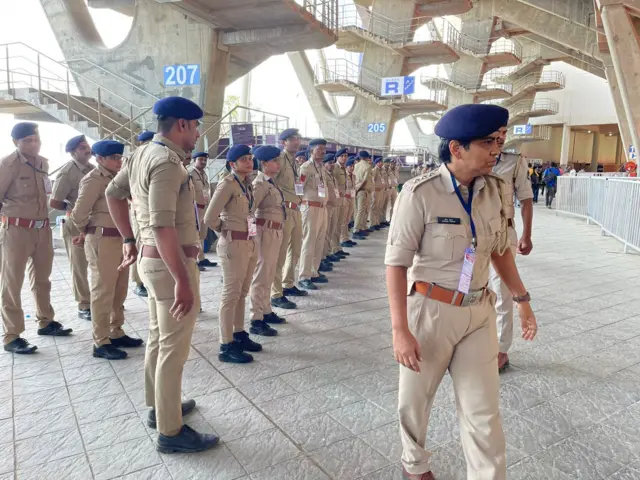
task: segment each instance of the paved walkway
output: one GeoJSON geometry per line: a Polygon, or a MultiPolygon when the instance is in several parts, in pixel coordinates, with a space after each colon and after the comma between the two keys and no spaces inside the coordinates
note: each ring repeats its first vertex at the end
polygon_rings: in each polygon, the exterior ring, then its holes
{"type": "MultiPolygon", "coordinates": [[[[37,357],[14,357],[0,352],[0,479],[77,480],[124,478],[134,480],[196,480],[200,479],[291,480],[351,479],[395,480],[400,478],[396,409],[398,368],[393,361],[383,265],[384,233],[376,233],[330,274],[331,284],[304,300],[275,339],[270,339],[253,364],[238,367],[218,363],[217,307],[220,293],[220,269],[214,268],[202,275],[203,313],[198,321],[183,384],[185,396],[196,398],[199,408],[187,421],[198,430],[218,433],[224,442],[215,451],[195,455],[158,455],[153,447],[154,432],[146,430],[143,394],[143,351],[134,351],[127,361],[108,362],[91,357],[91,324],[76,318],[64,250],[56,250],[53,301],[60,321],[74,328],[76,335],[61,339],[37,338],[34,324],[29,322],[27,338],[40,347],[37,357]]],[[[640,476],[640,307],[640,256],[623,254],[617,241],[600,236],[598,228],[537,208],[533,256],[518,259],[521,271],[532,293],[541,331],[533,344],[516,341],[512,356],[513,368],[503,376],[502,401],[510,480],[593,479],[637,480],[640,476]]],[[[438,480],[466,479],[464,459],[459,443],[451,381],[445,376],[433,412],[428,440],[434,451],[432,466],[438,480]]],[[[146,303],[132,294],[126,304],[127,330],[146,339],[146,303]]],[[[34,317],[33,304],[25,290],[25,313],[34,317]]]]}

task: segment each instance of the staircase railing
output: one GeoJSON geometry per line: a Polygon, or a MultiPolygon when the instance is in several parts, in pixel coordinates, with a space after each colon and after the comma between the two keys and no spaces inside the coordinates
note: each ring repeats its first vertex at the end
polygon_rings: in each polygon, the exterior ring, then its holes
{"type": "Polygon", "coordinates": [[[470,75],[451,67],[446,67],[441,65],[436,68],[435,73],[425,74],[421,75],[421,83],[426,86],[431,86],[435,80],[440,82],[449,84],[472,93],[487,90],[504,90],[511,94],[514,90],[511,84],[496,82],[503,75],[499,72],[492,70],[485,74],[479,75],[470,75]]]}
{"type": "Polygon", "coordinates": [[[334,32],[337,30],[338,20],[338,0],[295,0],[296,3],[300,5],[303,9],[314,17],[318,21],[330,30],[334,32]]]}
{"type": "Polygon", "coordinates": [[[538,99],[532,102],[529,100],[518,101],[509,107],[510,117],[513,118],[532,112],[540,111],[551,112],[552,115],[557,114],[559,110],[559,103],[555,100],[546,98],[548,99],[538,99]]]}

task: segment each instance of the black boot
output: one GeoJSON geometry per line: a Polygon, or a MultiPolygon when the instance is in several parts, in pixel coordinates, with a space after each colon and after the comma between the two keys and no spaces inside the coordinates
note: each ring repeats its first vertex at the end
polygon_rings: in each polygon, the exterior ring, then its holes
{"type": "Polygon", "coordinates": [[[226,344],[221,344],[220,348],[220,352],[218,358],[221,362],[242,364],[245,363],[249,363],[253,361],[253,356],[244,352],[239,344],[234,341],[226,344]]]}
{"type": "Polygon", "coordinates": [[[252,320],[251,322],[250,333],[257,335],[266,336],[277,336],[278,332],[267,324],[264,320],[252,320]]]}
{"type": "Polygon", "coordinates": [[[134,348],[142,346],[144,342],[142,339],[129,337],[127,334],[122,337],[118,338],[111,338],[110,340],[112,345],[119,348],[134,348]]]}
{"type": "Polygon", "coordinates": [[[318,288],[310,279],[306,279],[304,280],[300,280],[299,283],[300,287],[306,290],[318,290],[318,288]]]}
{"type": "Polygon", "coordinates": [[[299,289],[295,286],[294,286],[290,288],[284,288],[283,291],[283,295],[286,296],[292,296],[297,297],[308,296],[308,292],[299,289]]]}
{"type": "Polygon", "coordinates": [[[262,345],[250,339],[249,335],[245,330],[240,332],[235,332],[233,335],[234,339],[234,343],[240,347],[243,351],[258,352],[262,351],[262,345]]]}
{"type": "Polygon", "coordinates": [[[286,320],[273,312],[271,312],[271,313],[264,315],[263,320],[268,323],[273,324],[281,324],[286,323],[286,320]]]}
{"type": "Polygon", "coordinates": [[[285,309],[294,309],[298,306],[293,302],[290,301],[284,296],[277,298],[272,298],[270,302],[272,307],[275,307],[285,309]]]}

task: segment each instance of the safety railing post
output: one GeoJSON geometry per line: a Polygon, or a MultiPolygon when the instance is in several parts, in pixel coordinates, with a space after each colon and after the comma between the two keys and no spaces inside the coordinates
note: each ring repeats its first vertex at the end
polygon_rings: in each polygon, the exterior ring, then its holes
{"type": "Polygon", "coordinates": [[[71,103],[70,74],[69,69],[67,69],[66,72],[66,83],[67,103],[67,111],[70,112],[71,110],[71,103]]]}
{"type": "Polygon", "coordinates": [[[41,67],[40,60],[40,55],[38,52],[37,57],[37,71],[38,91],[38,97],[41,101],[43,97],[41,93],[42,91],[41,67]]]}
{"type": "Polygon", "coordinates": [[[134,119],[133,104],[130,104],[129,106],[130,122],[129,120],[130,140],[130,144],[133,148],[134,144],[134,119]]]}
{"type": "Polygon", "coordinates": [[[10,93],[12,90],[11,85],[10,64],[10,60],[9,45],[5,45],[6,63],[6,67],[7,87],[7,91],[10,93]]]}
{"type": "Polygon", "coordinates": [[[101,90],[99,87],[97,91],[98,113],[98,123],[99,135],[100,139],[102,139],[104,134],[103,119],[102,110],[102,97],[101,90]]]}

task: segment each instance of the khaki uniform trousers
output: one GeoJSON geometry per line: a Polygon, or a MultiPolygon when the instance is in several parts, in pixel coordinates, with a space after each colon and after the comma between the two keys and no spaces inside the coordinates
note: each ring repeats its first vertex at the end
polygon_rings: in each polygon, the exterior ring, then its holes
{"type": "Polygon", "coordinates": [[[477,480],[506,480],[505,442],[499,408],[499,381],[497,365],[497,347],[495,327],[494,295],[490,290],[476,306],[464,307],[445,304],[425,297],[414,291],[407,299],[409,327],[421,348],[420,375],[403,366],[400,367],[399,392],[399,412],[401,440],[403,448],[402,463],[409,473],[418,475],[430,470],[429,459],[431,454],[425,450],[425,445],[431,408],[439,385],[447,369],[451,376],[455,393],[461,440],[467,463],[467,478],[477,480]]]}
{"type": "Polygon", "coordinates": [[[204,219],[205,209],[198,209],[198,218],[200,223],[199,227],[200,248],[197,261],[201,261],[205,259],[204,250],[204,240],[206,239],[208,231],[208,226],[205,224],[204,219]]]}
{"type": "Polygon", "coordinates": [[[193,330],[200,309],[199,274],[195,260],[183,258],[188,274],[195,301],[191,311],[178,321],[170,314],[170,309],[174,302],[175,281],[163,260],[140,257],[138,261],[141,275],[149,294],[149,334],[145,358],[145,393],[146,405],[156,410],[158,433],[169,436],[176,435],[182,427],[181,392],[184,365],[189,355],[193,330]]]}
{"type": "Polygon", "coordinates": [[[231,232],[223,232],[217,243],[217,253],[222,270],[223,284],[219,310],[219,329],[220,343],[225,344],[233,342],[233,333],[243,331],[245,318],[246,297],[250,289],[254,272],[258,259],[258,250],[254,239],[246,240],[231,240],[231,232]]]}
{"type": "Polygon", "coordinates": [[[339,212],[339,207],[334,205],[326,207],[327,213],[327,228],[324,241],[323,255],[322,258],[333,253],[335,246],[333,242],[333,237],[337,228],[337,223],[339,212]]]}
{"type": "Polygon", "coordinates": [[[356,205],[355,222],[354,231],[362,231],[367,229],[367,223],[368,215],[370,204],[370,193],[364,190],[357,191],[356,200],[356,205]]]}
{"type": "Polygon", "coordinates": [[[344,203],[345,207],[344,221],[341,227],[340,240],[341,243],[350,240],[349,223],[353,220],[355,209],[355,199],[345,199],[344,203]]]}
{"type": "Polygon", "coordinates": [[[306,205],[302,207],[303,238],[302,249],[300,264],[300,280],[309,280],[318,276],[318,269],[323,256],[327,226],[327,212],[325,207],[314,207],[306,205]]]}
{"type": "Polygon", "coordinates": [[[386,214],[386,221],[391,222],[393,215],[393,211],[396,199],[397,199],[398,193],[397,189],[394,186],[393,188],[389,190],[389,194],[387,208],[385,212],[386,214]]]}
{"type": "Polygon", "coordinates": [[[84,246],[77,246],[72,244],[72,238],[79,235],[80,233],[71,220],[67,217],[64,221],[62,231],[65,248],[69,261],[72,279],[74,297],[78,305],[78,310],[85,310],[90,308],[91,295],[88,278],[88,262],[86,256],[84,246]]]}
{"type": "Polygon", "coordinates": [[[337,204],[334,208],[335,214],[335,225],[331,231],[331,240],[332,250],[328,253],[333,254],[342,250],[340,243],[342,227],[345,222],[346,218],[346,204],[347,200],[344,198],[339,199],[337,204]]]}
{"type": "Polygon", "coordinates": [[[270,290],[275,277],[278,257],[277,256],[281,246],[283,237],[282,230],[277,230],[268,228],[258,227],[258,234],[255,241],[257,249],[257,261],[250,289],[251,307],[251,315],[252,320],[263,320],[264,316],[272,312],[270,301],[270,290]]]}
{"type": "MultiPolygon", "coordinates": [[[[137,262],[130,266],[130,280],[138,286],[142,285],[143,283],[138,271],[138,266],[137,262]]],[[[130,216],[131,224],[134,236],[138,241],[139,237],[139,229],[137,221],[132,207],[130,207],[130,216]]],[[[141,244],[137,243],[138,250],[140,250],[140,245],[141,244]]]]}
{"type": "Polygon", "coordinates": [[[32,229],[3,224],[0,228],[0,258],[2,262],[0,285],[0,298],[1,302],[0,311],[4,326],[4,344],[8,344],[20,336],[25,330],[25,318],[21,300],[21,291],[24,281],[25,273],[28,269],[30,287],[35,299],[36,316],[38,323],[38,328],[44,328],[54,319],[55,313],[50,301],[51,288],[50,277],[52,270],[54,251],[53,253],[52,232],[50,228],[32,229]]]}
{"type": "MultiPolygon", "coordinates": [[[[496,293],[497,334],[499,345],[499,350],[502,354],[508,352],[513,340],[513,330],[514,308],[513,295],[509,289],[496,272],[491,265],[490,274],[489,288],[496,293]]],[[[510,243],[510,249],[515,259],[517,251],[517,233],[513,227],[508,227],[508,232],[510,243]]]]}
{"type": "Polygon", "coordinates": [[[287,215],[282,232],[282,242],[280,247],[274,280],[271,289],[271,297],[275,299],[283,296],[283,288],[291,288],[294,286],[295,274],[295,270],[300,259],[302,246],[302,213],[298,210],[286,209],[286,215],[287,215]]]}
{"type": "Polygon", "coordinates": [[[129,275],[128,268],[121,271],[117,270],[122,261],[122,241],[120,237],[103,237],[99,235],[90,234],[86,236],[84,248],[91,272],[91,306],[94,344],[100,346],[111,343],[110,339],[120,338],[125,335],[122,329],[125,320],[123,306],[127,296],[128,279],[129,275]]]}

